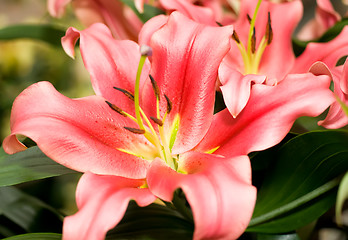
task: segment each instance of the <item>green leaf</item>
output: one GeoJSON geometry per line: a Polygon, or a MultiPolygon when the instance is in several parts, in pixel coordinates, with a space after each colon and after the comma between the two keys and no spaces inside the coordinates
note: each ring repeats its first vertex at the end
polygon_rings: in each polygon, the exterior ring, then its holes
{"type": "Polygon", "coordinates": [[[147,4],[144,4],[144,12],[142,13],[139,12],[135,6],[135,4],[133,0],[121,0],[121,2],[122,2],[131,8],[133,11],[143,23],[147,22],[151,18],[164,13],[163,11],[157,8],[147,4]]]}
{"type": "Polygon", "coordinates": [[[340,184],[337,196],[336,207],[336,218],[337,224],[342,225],[342,216],[343,206],[345,202],[348,198],[348,170],[345,175],[340,184]]]}
{"type": "Polygon", "coordinates": [[[319,39],[318,41],[321,42],[326,42],[330,41],[336,37],[338,35],[339,35],[343,28],[348,25],[348,18],[343,18],[342,20],[338,22],[324,33],[319,39]]]}
{"type": "Polygon", "coordinates": [[[178,239],[192,239],[193,233],[193,224],[185,219],[183,216],[176,211],[164,206],[156,204],[152,204],[146,207],[140,207],[133,201],[130,203],[125,215],[121,222],[112,230],[108,234],[106,239],[178,239]]]}
{"type": "Polygon", "coordinates": [[[55,46],[61,47],[61,38],[65,35],[65,31],[61,29],[56,26],[50,25],[45,25],[39,24],[41,25],[14,25],[10,26],[0,29],[0,40],[4,40],[23,39],[23,38],[28,39],[40,40],[55,46]]]}
{"type": "Polygon", "coordinates": [[[348,132],[341,130],[325,130],[312,132],[300,135],[292,139],[278,149],[271,149],[272,154],[258,154],[253,157],[252,161],[268,161],[267,157],[272,156],[274,165],[266,174],[266,177],[257,196],[257,201],[252,219],[247,230],[254,232],[277,233],[282,233],[292,231],[311,222],[323,214],[335,203],[336,193],[336,189],[340,180],[339,176],[345,172],[348,168],[348,132]]]}
{"type": "Polygon", "coordinates": [[[8,186],[29,181],[67,174],[76,172],[61,165],[55,162],[42,153],[38,147],[32,147],[22,152],[11,155],[5,153],[2,147],[0,149],[0,186],[8,186]]]}
{"type": "Polygon", "coordinates": [[[257,236],[257,240],[300,240],[299,236],[295,233],[291,233],[287,234],[282,234],[278,235],[270,234],[258,234],[257,236]]]}
{"type": "Polygon", "coordinates": [[[28,232],[37,232],[44,231],[53,232],[51,231],[59,232],[61,231],[63,216],[54,209],[48,205],[38,199],[27,194],[21,191],[14,187],[0,187],[0,213],[22,228],[28,232]]]}
{"type": "Polygon", "coordinates": [[[60,240],[62,239],[62,235],[57,233],[30,233],[26,234],[23,234],[7,238],[3,239],[4,240],[33,240],[31,239],[40,240],[60,240]]]}
{"type": "Polygon", "coordinates": [[[299,56],[305,49],[308,43],[313,42],[326,42],[330,41],[336,37],[348,23],[348,18],[343,18],[342,20],[338,22],[324,33],[319,39],[317,39],[310,41],[302,41],[298,39],[292,39],[292,43],[294,52],[296,56],[299,56]]]}

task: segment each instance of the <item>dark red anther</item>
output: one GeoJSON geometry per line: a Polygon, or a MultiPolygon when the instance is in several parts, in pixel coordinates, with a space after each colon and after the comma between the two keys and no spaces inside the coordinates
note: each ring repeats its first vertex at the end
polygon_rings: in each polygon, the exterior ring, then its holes
{"type": "Polygon", "coordinates": [[[234,29],[232,36],[232,37],[239,45],[240,41],[239,37],[236,31],[234,29]]]}
{"type": "Polygon", "coordinates": [[[167,95],[164,95],[165,98],[167,102],[167,113],[169,114],[171,112],[172,108],[172,103],[170,99],[169,99],[167,95]]]}
{"type": "Polygon", "coordinates": [[[265,35],[267,40],[267,44],[270,45],[273,39],[273,32],[271,24],[271,21],[270,12],[268,12],[268,21],[266,27],[266,31],[265,35]]]}
{"type": "Polygon", "coordinates": [[[133,101],[134,101],[134,95],[129,91],[128,90],[116,87],[112,87],[115,89],[121,92],[126,96],[133,101]]]}
{"type": "Polygon", "coordinates": [[[154,117],[150,117],[150,119],[158,125],[161,126],[163,126],[163,121],[160,119],[154,117]]]}
{"type": "Polygon", "coordinates": [[[247,19],[249,23],[250,25],[252,20],[249,14],[247,14],[247,19]]]}
{"type": "Polygon", "coordinates": [[[124,127],[125,129],[133,133],[138,134],[144,134],[145,132],[145,130],[144,129],[140,129],[128,127],[124,127]]]}
{"type": "Polygon", "coordinates": [[[111,109],[122,115],[122,116],[127,117],[127,116],[122,110],[122,109],[111,103],[107,101],[105,101],[111,109]]]}
{"type": "Polygon", "coordinates": [[[255,26],[253,29],[253,32],[251,40],[251,52],[254,53],[255,53],[256,49],[256,37],[255,26]]]}
{"type": "Polygon", "coordinates": [[[158,100],[160,100],[160,91],[157,83],[154,79],[150,73],[149,75],[149,79],[150,77],[151,82],[155,95],[158,100]]]}

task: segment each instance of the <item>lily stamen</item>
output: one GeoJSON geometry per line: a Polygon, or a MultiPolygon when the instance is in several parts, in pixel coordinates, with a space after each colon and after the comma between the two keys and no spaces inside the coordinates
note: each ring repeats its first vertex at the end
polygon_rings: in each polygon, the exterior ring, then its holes
{"type": "MultiPolygon", "coordinates": [[[[255,25],[256,17],[258,12],[259,6],[260,8],[261,2],[263,0],[259,0],[257,3],[253,16],[253,17],[250,22],[250,28],[248,38],[248,45],[247,47],[248,55],[251,55],[251,39],[253,35],[255,25]]],[[[250,16],[249,17],[250,19],[250,16]]]]}
{"type": "Polygon", "coordinates": [[[151,120],[155,123],[161,127],[163,126],[163,121],[160,119],[154,117],[150,117],[151,120]]]}
{"type": "Polygon", "coordinates": [[[165,98],[167,102],[167,114],[169,114],[171,112],[172,108],[172,103],[168,96],[166,95],[164,95],[165,98]]]}
{"type": "Polygon", "coordinates": [[[107,101],[105,101],[109,106],[111,109],[124,116],[124,117],[128,117],[129,118],[135,122],[137,122],[137,120],[130,114],[124,111],[120,108],[113,104],[107,101]]]}
{"type": "Polygon", "coordinates": [[[254,54],[256,50],[256,31],[254,26],[253,31],[253,33],[251,39],[251,53],[254,54]]]}
{"type": "Polygon", "coordinates": [[[156,98],[158,98],[159,101],[160,99],[160,91],[157,83],[154,78],[153,78],[151,74],[149,74],[149,79],[150,77],[151,82],[156,98]]]}
{"type": "Polygon", "coordinates": [[[270,45],[273,39],[273,32],[271,24],[271,21],[270,12],[268,12],[268,21],[266,27],[266,31],[265,35],[267,39],[267,45],[270,45]]]}
{"type": "Polygon", "coordinates": [[[261,61],[262,55],[268,44],[267,44],[266,40],[266,36],[264,36],[261,40],[261,41],[257,50],[254,56],[253,61],[251,66],[252,66],[251,68],[253,72],[257,73],[260,61],[261,61]]]}
{"type": "MultiPolygon", "coordinates": [[[[172,104],[169,98],[165,95],[164,95],[167,102],[167,110],[164,115],[162,120],[160,114],[160,90],[157,83],[153,77],[149,75],[156,99],[156,111],[157,117],[152,117],[148,118],[147,116],[140,106],[139,101],[140,79],[142,70],[146,60],[146,55],[142,55],[140,59],[137,73],[136,78],[134,93],[135,114],[136,116],[135,120],[139,127],[140,128],[135,130],[135,133],[144,131],[144,135],[158,150],[160,156],[169,166],[175,170],[177,169],[177,164],[175,160],[172,156],[170,148],[167,142],[167,139],[164,130],[163,125],[166,117],[172,109],[172,104]],[[156,124],[158,125],[158,132],[156,132],[154,128],[149,119],[150,119],[156,124]]],[[[128,96],[129,95],[129,91],[123,89],[115,88],[128,96]]],[[[133,127],[129,129],[134,130],[133,127]]]]}
{"type": "Polygon", "coordinates": [[[160,144],[160,140],[159,140],[155,130],[154,129],[150,121],[142,109],[143,108],[139,108],[143,119],[144,119],[148,126],[152,134],[151,135],[155,138],[157,143],[154,145],[156,145],[160,144]]]}
{"type": "Polygon", "coordinates": [[[238,45],[239,44],[241,43],[241,42],[238,35],[236,31],[234,29],[232,36],[232,37],[238,45]]]}
{"type": "MultiPolygon", "coordinates": [[[[149,126],[147,128],[153,133],[151,133],[145,128],[143,129],[133,130],[137,128],[135,128],[123,127],[126,129],[132,132],[133,133],[140,134],[144,134],[144,135],[152,144],[156,146],[160,145],[159,140],[157,137],[156,133],[153,128],[149,121],[145,119],[149,126]],[[142,130],[145,132],[141,132],[137,130],[142,130]]],[[[113,104],[107,101],[105,101],[109,106],[110,108],[123,116],[129,118],[136,123],[137,123],[137,119],[130,114],[126,112],[125,112],[120,108],[113,104]]],[[[146,117],[146,116],[141,109],[141,111],[142,115],[146,117]]]]}
{"type": "Polygon", "coordinates": [[[156,100],[156,111],[157,117],[159,120],[160,116],[159,102],[160,100],[160,91],[157,83],[154,78],[153,78],[151,74],[149,74],[149,78],[150,78],[153,89],[155,94],[156,100]]]}
{"type": "Polygon", "coordinates": [[[145,134],[146,131],[144,129],[140,129],[128,127],[125,127],[123,128],[133,133],[138,134],[145,134]]]}
{"type": "Polygon", "coordinates": [[[115,111],[125,117],[127,117],[127,114],[126,113],[122,111],[122,109],[111,103],[107,101],[105,101],[111,109],[115,111]]]}
{"type": "Polygon", "coordinates": [[[121,92],[126,96],[133,101],[134,101],[134,95],[129,91],[128,90],[116,87],[112,87],[115,89],[121,92]]]}
{"type": "MultiPolygon", "coordinates": [[[[139,109],[142,116],[142,119],[147,123],[147,127],[149,128],[153,135],[156,135],[156,133],[153,128],[148,119],[147,118],[146,114],[144,112],[139,105],[139,109]]],[[[128,90],[116,87],[112,87],[115,89],[122,92],[123,93],[130,99],[133,101],[134,101],[134,95],[129,91],[128,90]]],[[[126,113],[119,108],[115,106],[120,111],[119,113],[125,116],[131,116],[133,121],[134,120],[137,124],[137,119],[132,116],[131,115],[126,113]]],[[[108,105],[111,107],[113,106],[108,105]]],[[[117,110],[115,109],[114,109],[115,111],[117,110]]]]}
{"type": "Polygon", "coordinates": [[[246,16],[249,23],[250,24],[251,24],[251,20],[252,20],[249,14],[246,15],[246,16]]]}
{"type": "Polygon", "coordinates": [[[262,38],[257,47],[256,45],[257,41],[256,36],[255,22],[256,22],[257,13],[260,7],[262,0],[259,0],[256,7],[252,19],[247,13],[248,22],[249,20],[250,26],[249,33],[247,43],[247,47],[244,46],[236,32],[236,31],[233,32],[232,37],[236,43],[239,50],[243,59],[244,65],[244,74],[257,74],[258,72],[262,56],[267,46],[270,45],[273,39],[273,32],[271,24],[271,19],[270,12],[268,12],[268,17],[265,32],[265,34],[262,38]]]}

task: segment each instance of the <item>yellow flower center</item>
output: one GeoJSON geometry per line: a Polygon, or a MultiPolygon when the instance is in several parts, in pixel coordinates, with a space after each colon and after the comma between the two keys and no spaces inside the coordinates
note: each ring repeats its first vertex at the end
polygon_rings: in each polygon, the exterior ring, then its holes
{"type": "Polygon", "coordinates": [[[149,148],[142,148],[140,147],[134,151],[127,149],[117,149],[123,152],[146,159],[154,159],[155,157],[159,157],[165,161],[171,168],[177,171],[178,163],[178,156],[172,156],[172,150],[178,130],[180,121],[179,115],[176,115],[172,124],[170,131],[166,133],[163,124],[165,121],[172,108],[172,104],[169,98],[165,94],[164,96],[167,103],[167,110],[162,117],[160,111],[160,91],[158,85],[151,75],[149,75],[156,98],[156,116],[152,116],[148,117],[140,106],[139,101],[139,91],[141,74],[147,55],[142,53],[139,63],[134,91],[134,95],[125,89],[115,88],[123,93],[132,100],[134,101],[135,111],[135,117],[119,108],[110,102],[106,102],[113,110],[135,122],[139,128],[123,127],[127,130],[135,134],[143,134],[146,139],[152,144],[154,151],[150,151],[149,148]],[[154,127],[158,127],[157,133],[154,127]],[[150,120],[154,123],[153,125],[150,120]]]}

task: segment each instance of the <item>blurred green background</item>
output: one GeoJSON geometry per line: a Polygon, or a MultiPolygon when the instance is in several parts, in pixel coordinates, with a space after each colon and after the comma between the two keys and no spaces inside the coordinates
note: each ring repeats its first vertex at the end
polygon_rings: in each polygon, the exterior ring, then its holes
{"type": "MultiPolygon", "coordinates": [[[[69,97],[75,98],[93,94],[90,84],[88,75],[83,66],[79,53],[76,54],[76,60],[73,60],[67,56],[61,47],[56,47],[41,41],[25,39],[12,40],[0,41],[0,127],[0,138],[1,142],[10,132],[10,110],[13,102],[17,95],[27,87],[32,84],[39,81],[50,81],[60,92],[69,97]]],[[[54,24],[65,31],[70,26],[82,28],[72,15],[70,8],[62,19],[54,19],[47,13],[46,0],[0,0],[0,28],[18,24],[54,24]]]]}

